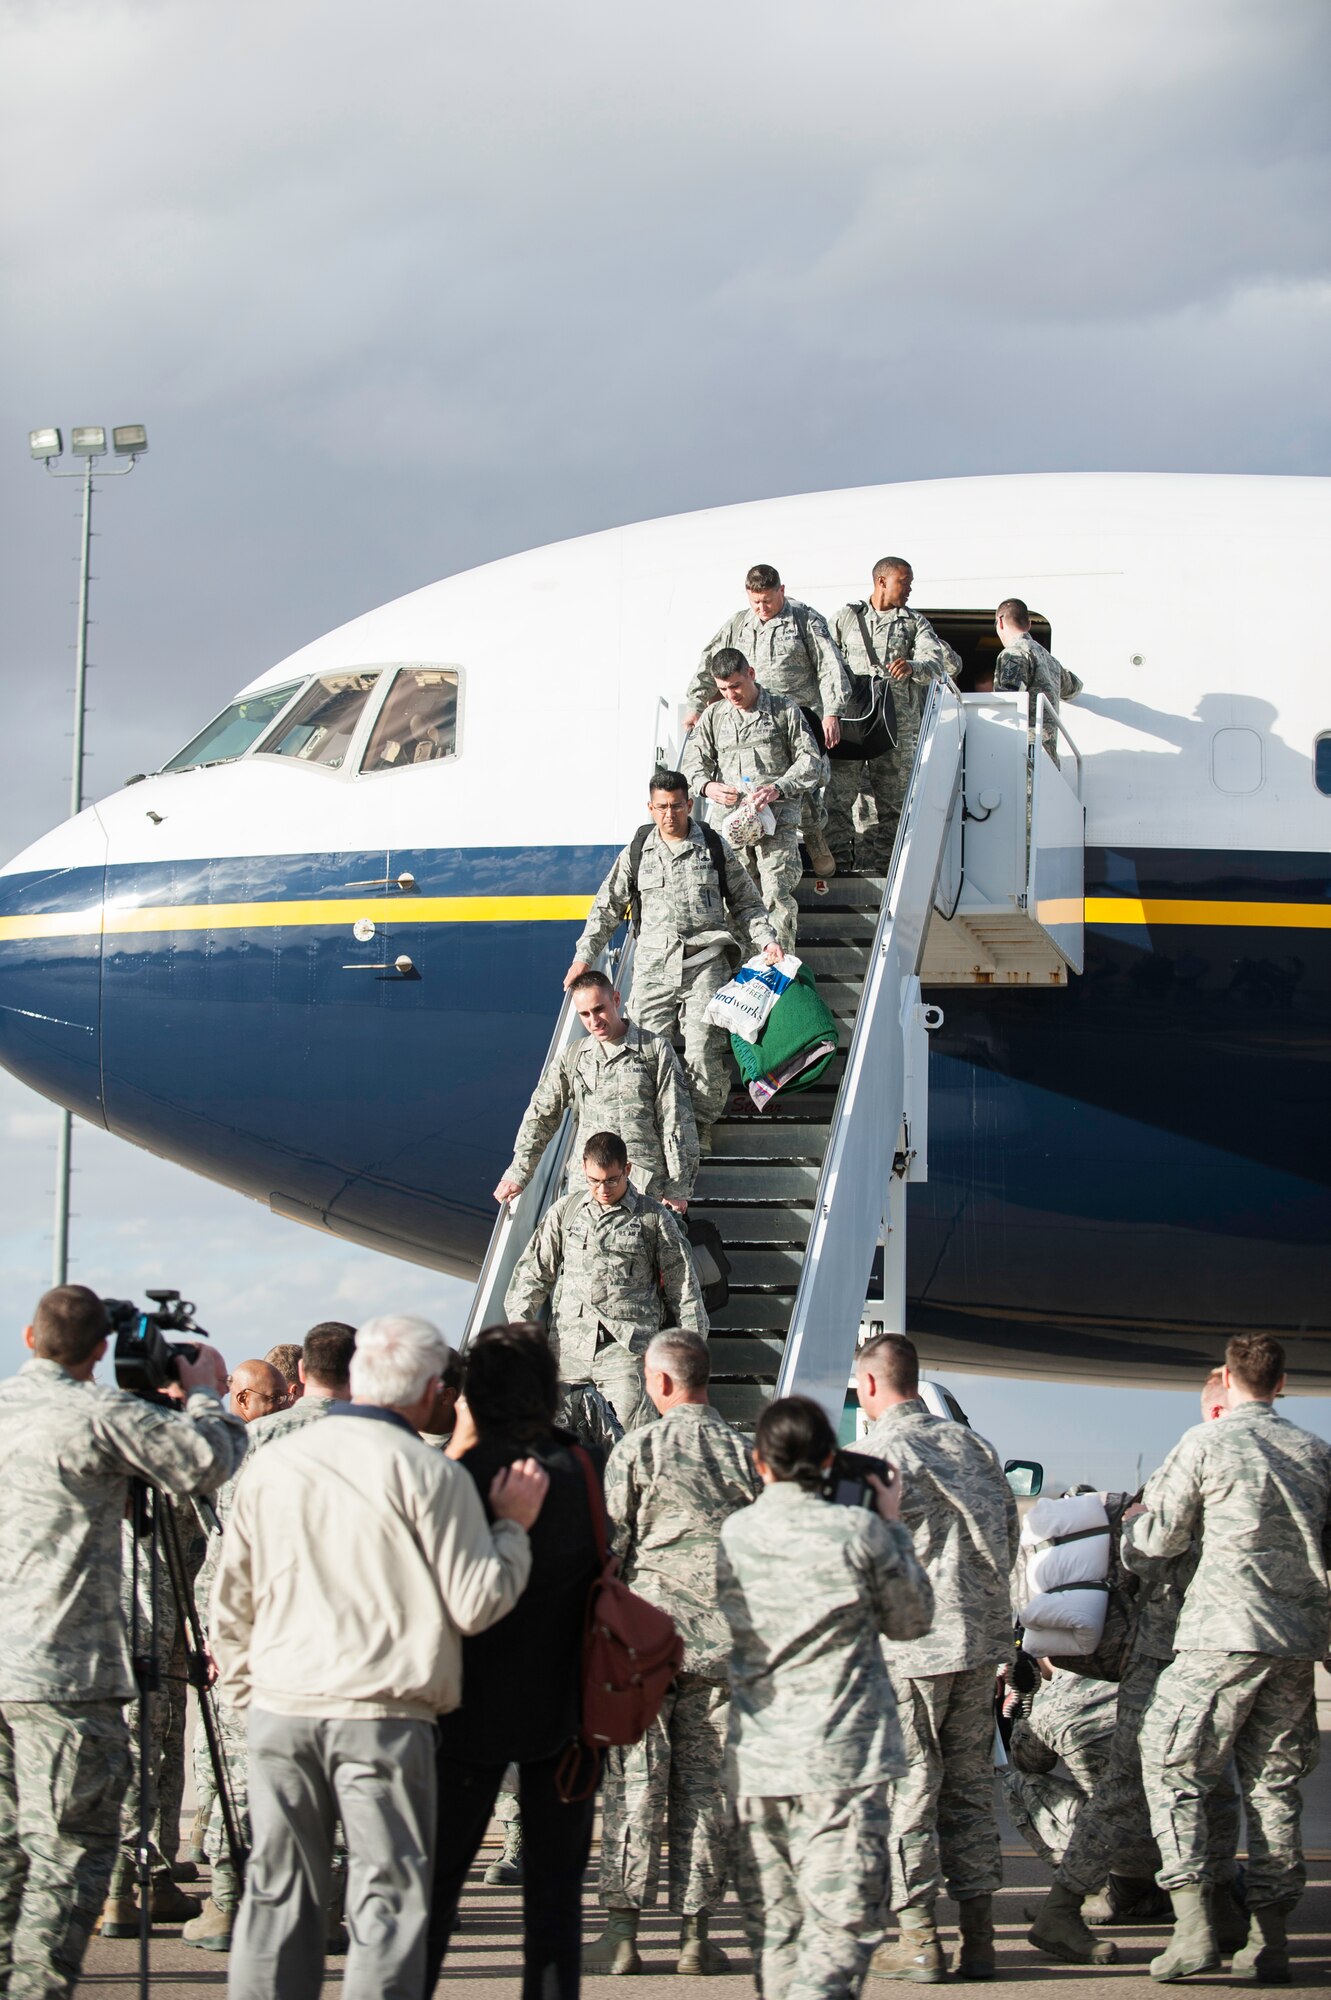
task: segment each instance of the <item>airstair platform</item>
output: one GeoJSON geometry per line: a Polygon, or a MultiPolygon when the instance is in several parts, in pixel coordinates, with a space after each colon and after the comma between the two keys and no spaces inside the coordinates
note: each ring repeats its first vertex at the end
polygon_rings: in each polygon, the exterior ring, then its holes
{"type": "MultiPolygon", "coordinates": [[[[1082,966],[1083,825],[1079,758],[1068,741],[1061,769],[1042,742],[1047,719],[1043,699],[1029,715],[1025,696],[960,697],[942,684],[931,690],[888,876],[802,881],[798,951],[841,1026],[842,1048],[816,1087],[756,1110],[737,1086],[698,1175],[689,1212],[716,1223],[731,1265],[729,1301],[712,1320],[713,1402],[731,1421],[748,1428],[773,1394],[808,1393],[839,1415],[876,1252],[884,1247],[884,1303],[874,1314],[905,1325],[905,1203],[909,1183],[927,1178],[928,1033],[943,1017],[921,1000],[921,984],[1061,986],[1082,966]]],[[[464,1338],[503,1316],[503,1290],[540,1217],[565,1184],[573,1121],[566,1119],[528,1187],[496,1224],[464,1338]]],[[[631,1010],[632,938],[625,934],[604,960],[631,1010]]],[[[582,1032],[570,1002],[564,1003],[547,1061],[582,1032]]]]}

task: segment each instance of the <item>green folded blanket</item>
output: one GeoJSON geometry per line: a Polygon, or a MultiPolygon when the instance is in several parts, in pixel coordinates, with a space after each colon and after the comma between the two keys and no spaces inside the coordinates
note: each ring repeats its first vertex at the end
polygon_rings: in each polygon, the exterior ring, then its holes
{"type": "Polygon", "coordinates": [[[817,990],[815,978],[804,966],[773,1007],[755,1044],[735,1035],[731,1036],[732,1049],[745,1087],[773,1075],[803,1052],[825,1041],[832,1044],[826,1055],[781,1087],[781,1095],[807,1089],[820,1079],[835,1055],[840,1036],[835,1018],[817,990]]]}

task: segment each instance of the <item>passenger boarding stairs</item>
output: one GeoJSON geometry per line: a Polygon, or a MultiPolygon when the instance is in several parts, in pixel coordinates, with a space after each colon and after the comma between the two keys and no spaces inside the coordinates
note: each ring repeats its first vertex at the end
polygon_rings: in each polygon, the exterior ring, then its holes
{"type": "MultiPolygon", "coordinates": [[[[1060,770],[1040,744],[1045,702],[1030,719],[1025,696],[960,697],[942,685],[931,690],[889,875],[802,882],[798,951],[842,1028],[842,1048],[816,1087],[751,1111],[739,1093],[714,1129],[712,1152],[699,1171],[689,1212],[717,1224],[731,1265],[729,1302],[712,1319],[713,1403],[734,1422],[748,1426],[772,1394],[809,1393],[839,1417],[877,1248],[884,1249],[884,1315],[889,1326],[905,1327],[905,1214],[907,1185],[927,1178],[928,1032],[943,1016],[921,999],[921,985],[1061,985],[1081,967],[1083,850],[1080,761],[1060,727],[1073,764],[1060,770]]],[[[496,1224],[464,1338],[503,1316],[503,1292],[542,1212],[562,1188],[573,1132],[567,1119],[526,1190],[496,1224]]],[[[625,935],[605,962],[627,1000],[632,983],[632,937],[625,935]]],[[[551,1044],[553,1057],[582,1031],[567,1002],[551,1044]]]]}

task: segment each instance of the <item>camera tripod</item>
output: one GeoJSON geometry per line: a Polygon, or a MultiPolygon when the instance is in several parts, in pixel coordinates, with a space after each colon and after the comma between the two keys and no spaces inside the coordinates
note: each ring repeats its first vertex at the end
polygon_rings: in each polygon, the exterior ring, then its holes
{"type": "Polygon", "coordinates": [[[239,1881],[243,1881],[247,1855],[223,1757],[210,1676],[210,1667],[193,1590],[170,1503],[158,1488],[139,1478],[132,1479],[130,1517],[133,1534],[131,1574],[131,1653],[139,1701],[138,1759],[137,1764],[138,1809],[136,1880],[139,1898],[139,1990],[142,2000],[148,1999],[151,1918],[152,1782],[147,1700],[161,1693],[163,1679],[158,1648],[158,1606],[161,1565],[164,1560],[176,1608],[177,1629],[185,1651],[187,1681],[196,1691],[231,1864],[239,1881]],[[139,1585],[142,1562],[146,1562],[148,1614],[145,1633],[140,1603],[139,1585]]]}

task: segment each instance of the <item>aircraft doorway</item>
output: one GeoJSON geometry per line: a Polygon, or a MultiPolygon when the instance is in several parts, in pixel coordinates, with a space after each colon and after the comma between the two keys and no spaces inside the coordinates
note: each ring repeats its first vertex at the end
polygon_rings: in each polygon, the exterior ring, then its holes
{"type": "MultiPolygon", "coordinates": [[[[942,609],[920,608],[938,635],[954,648],[962,658],[962,669],[956,686],[961,693],[982,693],[992,691],[994,667],[1000,647],[995,629],[993,610],[942,609]]],[[[1031,638],[1052,651],[1050,620],[1032,611],[1031,638]]]]}

